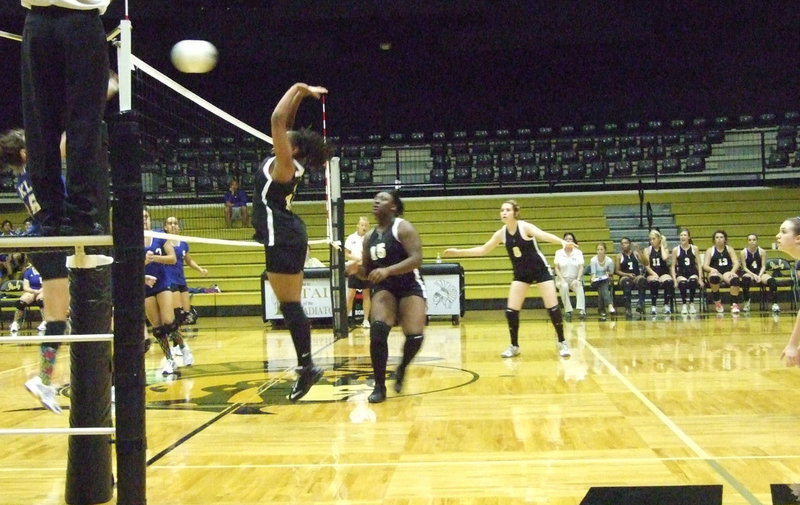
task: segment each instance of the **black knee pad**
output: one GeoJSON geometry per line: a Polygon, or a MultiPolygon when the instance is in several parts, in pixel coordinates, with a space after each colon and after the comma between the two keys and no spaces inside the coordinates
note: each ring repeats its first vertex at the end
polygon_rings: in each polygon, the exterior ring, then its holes
{"type": "Polygon", "coordinates": [[[740,278],[737,276],[736,276],[732,278],[729,283],[731,287],[736,287],[740,286],[740,278]]]}
{"type": "Polygon", "coordinates": [[[769,278],[767,282],[767,286],[772,290],[776,290],[777,288],[777,282],[775,278],[769,278]]]}
{"type": "Polygon", "coordinates": [[[388,336],[391,330],[391,327],[383,321],[378,320],[371,323],[370,328],[370,340],[375,341],[384,342],[388,340],[388,336]]]}
{"type": "Polygon", "coordinates": [[[300,302],[285,302],[280,304],[280,308],[285,320],[288,323],[296,321],[300,322],[308,319],[300,302]]]}
{"type": "Polygon", "coordinates": [[[721,281],[721,277],[717,275],[712,275],[708,277],[709,284],[714,285],[719,285],[721,281]]]}
{"type": "Polygon", "coordinates": [[[16,308],[19,310],[23,310],[28,306],[22,300],[18,300],[16,303],[16,308]]]}
{"type": "Polygon", "coordinates": [[[519,325],[519,311],[511,308],[506,308],[505,315],[507,320],[510,325],[519,325]]]}
{"type": "Polygon", "coordinates": [[[741,278],[741,284],[744,288],[748,288],[751,287],[753,280],[751,277],[747,276],[741,278]]]}
{"type": "Polygon", "coordinates": [[[684,291],[687,287],[689,283],[687,280],[682,280],[678,282],[678,284],[679,290],[684,291]]]}
{"type": "Polygon", "coordinates": [[[547,311],[552,323],[556,325],[559,325],[563,323],[562,311],[558,305],[554,307],[550,307],[547,311]]]}
{"type": "Polygon", "coordinates": [[[180,326],[183,322],[184,317],[183,316],[183,310],[180,308],[174,308],[174,321],[180,326]]]}

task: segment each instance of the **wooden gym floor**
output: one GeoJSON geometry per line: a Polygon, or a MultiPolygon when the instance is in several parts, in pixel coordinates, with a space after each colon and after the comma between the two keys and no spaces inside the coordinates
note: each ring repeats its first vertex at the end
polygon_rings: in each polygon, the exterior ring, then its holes
{"type": "MultiPolygon", "coordinates": [[[[333,342],[329,329],[314,330],[316,361],[327,369],[324,377],[298,405],[285,399],[293,380],[294,352],[287,331],[267,330],[258,318],[205,318],[186,331],[197,362],[178,377],[161,378],[160,351],[155,347],[147,354],[148,503],[161,504],[438,504],[723,503],[727,505],[793,503],[788,483],[800,482],[800,405],[793,390],[800,385],[800,370],[785,368],[778,358],[794,322],[794,314],[706,315],[690,319],[677,316],[630,321],[589,319],[564,324],[574,354],[568,361],[557,357],[554,332],[542,310],[523,311],[520,357],[502,360],[499,355],[509,343],[502,311],[468,313],[457,327],[446,321],[432,321],[401,396],[391,391],[386,403],[371,406],[365,399],[371,389],[368,333],[358,328],[349,338],[333,342]],[[685,498],[700,489],[706,498],[685,498]]],[[[64,504],[66,436],[4,436],[0,442],[0,505],[64,504]]],[[[58,416],[46,411],[24,391],[23,382],[38,369],[36,346],[3,344],[0,348],[0,428],[67,427],[69,414],[58,416]]],[[[404,337],[396,329],[390,337],[390,372],[396,367],[404,337]]],[[[62,349],[56,371],[58,384],[68,382],[67,349],[62,349]]]]}

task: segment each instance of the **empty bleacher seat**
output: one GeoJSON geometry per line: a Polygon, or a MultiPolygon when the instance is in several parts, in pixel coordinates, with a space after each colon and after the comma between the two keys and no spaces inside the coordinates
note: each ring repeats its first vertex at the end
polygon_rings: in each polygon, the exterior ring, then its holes
{"type": "Polygon", "coordinates": [[[461,154],[457,154],[454,159],[454,164],[456,168],[463,167],[468,167],[472,166],[472,157],[468,154],[463,153],[461,154]]]}
{"type": "Polygon", "coordinates": [[[625,158],[634,161],[638,161],[644,158],[644,154],[643,149],[638,146],[632,146],[627,149],[626,152],[625,158]]]}
{"type": "Polygon", "coordinates": [[[509,152],[503,152],[498,155],[497,162],[499,166],[514,166],[514,155],[509,152]]]}
{"type": "Polygon", "coordinates": [[[767,160],[767,168],[786,168],[789,164],[789,157],[787,152],[774,149],[770,153],[767,160]]]}
{"type": "Polygon", "coordinates": [[[588,149],[590,150],[585,150],[580,153],[580,159],[583,163],[588,164],[592,163],[599,160],[600,156],[599,152],[593,149],[588,149]]]}
{"type": "Polygon", "coordinates": [[[691,145],[691,150],[690,154],[695,156],[706,157],[710,156],[711,152],[711,148],[709,144],[703,143],[700,143],[691,145]]]}
{"type": "Polygon", "coordinates": [[[493,165],[493,159],[492,155],[488,154],[478,154],[473,157],[473,165],[476,167],[485,167],[493,165]]]}
{"type": "Polygon", "coordinates": [[[684,171],[688,173],[690,172],[693,173],[701,172],[705,170],[705,158],[698,156],[689,156],[686,160],[686,165],[684,171]]]}
{"type": "Polygon", "coordinates": [[[783,152],[790,153],[796,151],[797,147],[796,137],[779,137],[777,139],[776,150],[783,152]]]}
{"type": "Polygon", "coordinates": [[[621,150],[617,147],[613,147],[606,150],[603,156],[604,161],[615,162],[621,160],[622,156],[621,150]]]}
{"type": "Polygon", "coordinates": [[[568,150],[560,153],[560,160],[562,164],[567,164],[577,162],[579,158],[577,152],[573,150],[568,150]]]}
{"type": "Polygon", "coordinates": [[[520,180],[527,181],[535,181],[539,179],[539,167],[534,164],[526,164],[520,166],[520,180]]]}
{"type": "Polygon", "coordinates": [[[191,186],[189,177],[185,175],[180,175],[172,178],[172,192],[188,192],[191,190],[191,186]]]}
{"type": "Polygon", "coordinates": [[[494,179],[494,167],[491,165],[487,165],[485,166],[481,166],[476,168],[475,179],[476,182],[492,182],[494,179]]]}
{"type": "Polygon", "coordinates": [[[490,152],[490,144],[486,141],[475,141],[471,143],[471,151],[473,155],[478,154],[485,154],[490,152]]]}
{"type": "Polygon", "coordinates": [[[589,166],[589,176],[592,178],[596,178],[601,179],[607,177],[608,173],[608,167],[606,163],[602,161],[593,161],[589,166]]]}
{"type": "Polygon", "coordinates": [[[447,180],[447,172],[445,168],[441,167],[433,167],[430,172],[430,183],[439,184],[444,184],[447,180]]]}
{"type": "Polygon", "coordinates": [[[509,182],[516,181],[517,177],[517,167],[513,165],[501,165],[499,168],[499,173],[498,177],[499,181],[504,182],[509,182]]]}
{"type": "Polygon", "coordinates": [[[617,161],[614,165],[613,172],[613,176],[627,176],[632,175],[633,171],[633,164],[628,160],[617,161]]]}
{"type": "Polygon", "coordinates": [[[650,175],[656,173],[656,162],[651,159],[643,159],[638,162],[637,167],[637,174],[645,174],[650,175]]]}
{"type": "Polygon", "coordinates": [[[568,163],[566,170],[567,178],[574,180],[580,179],[584,179],[586,176],[586,165],[581,162],[568,163]]]}
{"type": "Polygon", "coordinates": [[[686,146],[682,144],[678,144],[680,145],[675,145],[670,147],[667,152],[667,158],[685,158],[688,154],[688,150],[686,146]]]}
{"type": "Polygon", "coordinates": [[[724,142],[724,130],[709,130],[705,136],[705,142],[709,144],[719,144],[724,142]]]}
{"type": "Polygon", "coordinates": [[[458,183],[462,183],[471,182],[472,178],[472,171],[471,166],[460,166],[456,165],[453,175],[453,181],[458,183]]]}
{"type": "Polygon", "coordinates": [[[674,174],[680,172],[681,166],[681,162],[680,158],[671,157],[663,160],[661,169],[661,173],[666,174],[674,174]]]}

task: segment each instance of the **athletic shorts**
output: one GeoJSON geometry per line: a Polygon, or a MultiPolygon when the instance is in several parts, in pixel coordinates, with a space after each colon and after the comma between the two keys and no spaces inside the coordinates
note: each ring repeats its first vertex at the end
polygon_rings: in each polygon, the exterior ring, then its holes
{"type": "Polygon", "coordinates": [[[271,246],[265,246],[266,264],[266,268],[267,272],[287,274],[295,274],[303,271],[307,250],[307,244],[302,243],[298,244],[286,244],[271,246]]]}
{"type": "Polygon", "coordinates": [[[426,300],[424,285],[414,279],[413,275],[410,277],[405,275],[396,277],[389,277],[380,283],[371,287],[371,295],[373,299],[381,291],[389,291],[398,300],[410,296],[418,296],[426,300]]]}
{"type": "Polygon", "coordinates": [[[170,291],[170,284],[166,278],[162,278],[156,277],[156,282],[152,288],[145,284],[145,298],[154,296],[164,291],[170,291]]]}
{"type": "Polygon", "coordinates": [[[368,280],[362,279],[355,275],[350,275],[352,276],[348,276],[347,283],[347,287],[351,289],[370,289],[371,285],[368,280]]]}
{"type": "Polygon", "coordinates": [[[170,286],[170,290],[173,292],[181,292],[179,293],[187,292],[188,288],[186,284],[178,284],[172,283],[170,286]]]}
{"type": "Polygon", "coordinates": [[[31,261],[36,269],[40,274],[42,280],[48,280],[68,277],[69,271],[66,266],[66,253],[62,252],[40,252],[31,254],[31,261]]]}
{"type": "Polygon", "coordinates": [[[536,268],[524,271],[514,271],[513,280],[516,281],[528,284],[540,283],[553,280],[553,276],[548,266],[540,268],[536,268]]]}

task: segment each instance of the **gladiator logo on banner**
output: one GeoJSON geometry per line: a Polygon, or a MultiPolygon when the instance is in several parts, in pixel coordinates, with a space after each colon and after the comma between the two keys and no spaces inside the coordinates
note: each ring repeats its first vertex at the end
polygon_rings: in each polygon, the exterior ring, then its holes
{"type": "Polygon", "coordinates": [[[427,315],[451,315],[460,313],[460,301],[459,297],[460,293],[459,275],[455,274],[447,274],[443,275],[425,275],[425,282],[428,299],[427,315]]]}
{"type": "MultiPolygon", "coordinates": [[[[304,278],[303,284],[301,303],[308,318],[332,318],[330,283],[329,278],[304,278]]],[[[264,318],[267,320],[282,319],[283,317],[279,308],[279,303],[268,281],[264,280],[264,318]]]]}

